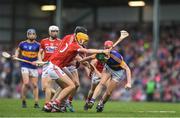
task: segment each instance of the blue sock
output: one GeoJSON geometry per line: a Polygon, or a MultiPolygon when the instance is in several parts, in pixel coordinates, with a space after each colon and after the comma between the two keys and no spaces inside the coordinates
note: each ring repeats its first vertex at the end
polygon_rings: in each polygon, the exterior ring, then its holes
{"type": "Polygon", "coordinates": [[[92,102],[95,102],[95,99],[93,98],[92,97],[90,101],[92,102]]]}

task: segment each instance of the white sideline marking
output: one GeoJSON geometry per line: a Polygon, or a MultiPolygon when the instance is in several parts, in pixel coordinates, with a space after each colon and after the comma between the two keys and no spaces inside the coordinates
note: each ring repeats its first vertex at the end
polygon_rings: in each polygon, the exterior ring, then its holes
{"type": "Polygon", "coordinates": [[[176,113],[176,111],[137,111],[140,113],[176,113]]]}

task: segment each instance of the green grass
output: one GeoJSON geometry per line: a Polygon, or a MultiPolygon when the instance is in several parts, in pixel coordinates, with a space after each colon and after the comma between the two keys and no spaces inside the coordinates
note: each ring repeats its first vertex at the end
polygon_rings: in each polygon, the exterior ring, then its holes
{"type": "MultiPolygon", "coordinates": [[[[180,117],[180,104],[178,103],[158,103],[152,102],[154,103],[138,102],[113,102],[109,101],[106,105],[103,113],[96,113],[95,108],[95,107],[87,112],[83,111],[83,109],[84,101],[74,101],[74,105],[76,112],[74,113],[66,112],[68,113],[46,113],[42,111],[40,110],[42,109],[34,109],[33,106],[33,100],[28,100],[27,102],[28,108],[21,108],[21,101],[16,99],[0,99],[0,117],[180,117]]],[[[41,100],[40,103],[41,107],[43,104],[43,100],[41,100]]]]}

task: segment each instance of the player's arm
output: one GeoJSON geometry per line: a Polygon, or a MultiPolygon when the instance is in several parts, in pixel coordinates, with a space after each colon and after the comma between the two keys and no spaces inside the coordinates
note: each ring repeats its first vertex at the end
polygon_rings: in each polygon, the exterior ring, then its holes
{"type": "Polygon", "coordinates": [[[15,55],[14,53],[13,58],[18,57],[19,57],[21,49],[20,51],[20,47],[17,47],[15,51],[15,55]]]}
{"type": "Polygon", "coordinates": [[[78,52],[86,53],[93,54],[102,53],[109,54],[109,51],[111,50],[103,50],[91,49],[81,48],[77,50],[79,51],[78,52]]]}
{"type": "Polygon", "coordinates": [[[93,68],[95,73],[100,77],[101,77],[101,73],[97,70],[95,66],[96,66],[97,62],[97,59],[95,59],[90,62],[92,63],[90,63],[93,68]]]}
{"type": "Polygon", "coordinates": [[[90,67],[88,62],[86,61],[82,61],[82,63],[79,61],[83,60],[81,56],[79,55],[78,54],[75,58],[76,62],[76,67],[77,69],[80,65],[81,63],[85,68],[87,65],[88,69],[90,67]]]}
{"type": "Polygon", "coordinates": [[[120,68],[121,66],[124,70],[125,69],[127,77],[127,85],[126,83],[125,88],[130,89],[131,87],[131,73],[130,69],[124,60],[120,59],[114,55],[111,54],[110,56],[119,63],[120,63],[120,68]]]}
{"type": "Polygon", "coordinates": [[[44,40],[41,40],[40,44],[40,48],[38,54],[38,60],[41,61],[43,60],[44,48],[45,50],[44,44],[44,40]]]}
{"type": "Polygon", "coordinates": [[[127,83],[125,87],[127,88],[131,88],[131,71],[129,67],[126,63],[126,62],[122,60],[120,64],[121,67],[126,70],[127,79],[127,83]]]}
{"type": "Polygon", "coordinates": [[[80,60],[79,62],[82,62],[90,60],[95,59],[95,55],[96,56],[94,53],[93,55],[91,55],[80,60]]]}
{"type": "Polygon", "coordinates": [[[41,47],[38,53],[38,60],[41,61],[42,61],[43,57],[43,54],[44,52],[42,48],[41,47]]]}

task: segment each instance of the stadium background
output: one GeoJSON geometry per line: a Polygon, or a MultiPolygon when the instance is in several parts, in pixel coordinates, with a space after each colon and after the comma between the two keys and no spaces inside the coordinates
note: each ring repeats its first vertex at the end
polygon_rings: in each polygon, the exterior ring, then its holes
{"type": "MultiPolygon", "coordinates": [[[[121,86],[114,92],[111,99],[115,100],[136,101],[141,101],[152,100],[147,96],[152,95],[154,101],[171,102],[180,102],[180,15],[178,15],[178,11],[180,8],[180,1],[174,0],[154,0],[157,4],[151,0],[144,0],[146,4],[144,7],[132,7],[128,6],[128,0],[59,0],[0,0],[0,52],[7,51],[13,54],[15,48],[20,41],[25,40],[26,36],[26,30],[29,28],[34,28],[37,30],[38,40],[48,36],[48,27],[53,24],[60,25],[61,39],[65,34],[72,33],[75,26],[80,25],[84,26],[88,29],[88,33],[91,39],[89,43],[89,47],[98,48],[102,48],[104,40],[112,40],[114,41],[118,38],[120,30],[125,29],[130,33],[130,37],[121,43],[118,47],[121,53],[123,53],[125,61],[126,61],[132,70],[133,88],[129,91],[124,90],[121,86]],[[49,5],[47,4],[57,5],[56,11],[41,11],[41,5],[49,5]]],[[[10,60],[6,60],[0,56],[0,98],[20,98],[20,91],[21,81],[19,63],[10,60]]],[[[84,96],[88,91],[90,81],[87,76],[81,73],[81,86],[76,96],[77,99],[83,99],[84,96]]],[[[27,97],[32,98],[32,94],[30,91],[27,97]]],[[[43,98],[43,94],[41,90],[40,97],[43,98]]]]}

